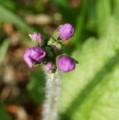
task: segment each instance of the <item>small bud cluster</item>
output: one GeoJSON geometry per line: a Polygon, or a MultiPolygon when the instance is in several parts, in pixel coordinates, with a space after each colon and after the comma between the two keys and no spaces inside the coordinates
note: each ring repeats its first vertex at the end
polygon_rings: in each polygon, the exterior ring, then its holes
{"type": "Polygon", "coordinates": [[[55,72],[57,68],[62,71],[64,72],[68,72],[74,70],[77,62],[76,60],[63,53],[63,47],[64,47],[62,43],[65,40],[67,40],[72,37],[74,33],[74,29],[72,25],[68,23],[67,23],[63,25],[58,27],[53,36],[48,39],[45,39],[45,37],[38,33],[29,34],[30,38],[37,43],[37,46],[30,48],[26,49],[26,51],[24,53],[23,57],[29,68],[30,68],[34,65],[36,65],[41,64],[45,66],[46,67],[44,67],[47,72],[53,73],[55,72]]]}

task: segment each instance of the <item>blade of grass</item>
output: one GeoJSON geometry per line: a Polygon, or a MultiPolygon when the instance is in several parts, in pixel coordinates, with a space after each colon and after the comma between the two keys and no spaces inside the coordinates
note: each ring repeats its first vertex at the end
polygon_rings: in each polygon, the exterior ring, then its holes
{"type": "Polygon", "coordinates": [[[69,5],[67,1],[65,0],[53,0],[55,3],[65,8],[69,7],[69,5]]]}
{"type": "Polygon", "coordinates": [[[2,24],[0,20],[0,39],[1,41],[2,29],[2,24]]]}
{"type": "Polygon", "coordinates": [[[96,7],[95,6],[97,2],[96,0],[90,0],[90,2],[88,2],[87,10],[86,15],[86,20],[84,28],[85,27],[84,29],[94,33],[97,33],[96,28],[97,30],[97,26],[96,15],[96,7]]]}
{"type": "Polygon", "coordinates": [[[1,0],[0,3],[0,5],[5,6],[8,8],[12,9],[10,10],[15,10],[16,6],[15,2],[14,2],[10,0],[3,1],[1,0]]]}
{"type": "Polygon", "coordinates": [[[3,120],[11,120],[10,114],[9,116],[7,112],[6,111],[5,106],[1,101],[0,104],[0,119],[3,120]]]}
{"type": "Polygon", "coordinates": [[[98,35],[101,36],[104,34],[107,27],[108,20],[109,20],[111,16],[111,11],[112,13],[111,8],[111,1],[109,0],[98,0],[96,5],[96,9],[97,21],[97,25],[98,35]]]}
{"type": "Polygon", "coordinates": [[[72,44],[76,46],[78,42],[78,46],[80,44],[81,46],[82,42],[81,44],[82,41],[80,40],[83,28],[84,24],[85,14],[86,16],[87,4],[87,0],[84,0],[81,6],[81,10],[77,19],[77,22],[75,26],[77,26],[75,28],[76,30],[74,35],[72,39],[72,44]]]}
{"type": "Polygon", "coordinates": [[[1,46],[0,51],[0,66],[5,56],[9,46],[9,40],[7,39],[5,40],[4,40],[1,46]]]}
{"type": "Polygon", "coordinates": [[[114,3],[114,14],[118,21],[119,19],[119,0],[115,0],[113,1],[114,3]]]}
{"type": "Polygon", "coordinates": [[[76,21],[77,15],[76,17],[77,13],[77,12],[75,8],[72,8],[66,0],[53,0],[54,4],[55,2],[58,7],[59,12],[61,13],[63,22],[68,22],[74,25],[76,21]]]}
{"type": "Polygon", "coordinates": [[[34,31],[34,29],[30,26],[22,19],[16,14],[11,11],[5,7],[1,5],[0,6],[0,20],[5,21],[11,22],[12,23],[23,30],[28,31],[34,31]]]}

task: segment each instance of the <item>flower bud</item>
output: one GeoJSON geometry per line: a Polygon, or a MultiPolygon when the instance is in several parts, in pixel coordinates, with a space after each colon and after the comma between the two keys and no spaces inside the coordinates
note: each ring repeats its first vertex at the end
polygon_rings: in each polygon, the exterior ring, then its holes
{"type": "Polygon", "coordinates": [[[31,57],[34,62],[40,62],[45,58],[46,54],[46,53],[43,48],[42,48],[38,46],[31,48],[31,57]]]}
{"type": "Polygon", "coordinates": [[[63,25],[58,29],[58,31],[60,34],[59,39],[68,39],[72,37],[74,33],[74,28],[71,24],[67,23],[63,25]]]}
{"type": "Polygon", "coordinates": [[[30,34],[29,33],[30,38],[37,42],[39,44],[41,45],[39,46],[44,46],[45,42],[44,38],[41,34],[34,32],[36,33],[30,34]]]}
{"type": "Polygon", "coordinates": [[[51,62],[49,62],[45,65],[45,69],[46,71],[51,73],[56,71],[56,67],[55,63],[51,62]]]}
{"type": "Polygon", "coordinates": [[[66,55],[63,55],[59,57],[57,61],[57,66],[60,70],[64,72],[68,72],[74,70],[75,68],[75,64],[76,64],[75,60],[70,57],[66,55]]]}
{"type": "Polygon", "coordinates": [[[30,69],[32,67],[34,63],[38,63],[42,62],[46,55],[46,53],[41,47],[37,46],[35,47],[26,49],[25,53],[24,53],[23,57],[25,61],[29,67],[30,69]]]}

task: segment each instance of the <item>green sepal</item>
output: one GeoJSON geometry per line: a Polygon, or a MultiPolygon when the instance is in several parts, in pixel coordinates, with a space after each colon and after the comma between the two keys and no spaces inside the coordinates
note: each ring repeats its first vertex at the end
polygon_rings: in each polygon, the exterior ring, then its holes
{"type": "Polygon", "coordinates": [[[57,41],[59,41],[59,39],[58,39],[60,35],[60,32],[59,34],[58,29],[63,25],[58,26],[58,27],[55,31],[53,35],[53,38],[57,41]]]}
{"type": "Polygon", "coordinates": [[[48,73],[50,73],[51,74],[56,72],[57,68],[56,68],[53,70],[48,71],[48,73]]]}
{"type": "Polygon", "coordinates": [[[31,34],[29,34],[29,36],[31,39],[34,46],[39,45],[40,47],[44,47],[46,42],[46,40],[44,40],[40,39],[38,43],[35,39],[33,39],[31,34]]]}
{"type": "Polygon", "coordinates": [[[54,35],[53,33],[53,37],[55,40],[59,40],[58,39],[60,35],[61,34],[57,31],[55,31],[54,35]]]}
{"type": "Polygon", "coordinates": [[[76,64],[80,64],[79,63],[76,59],[72,58],[75,62],[76,64]]]}
{"type": "Polygon", "coordinates": [[[65,39],[58,39],[58,41],[62,43],[63,42],[67,40],[65,39]]]}
{"type": "Polygon", "coordinates": [[[56,56],[62,54],[63,52],[63,44],[59,42],[54,42],[51,47],[52,47],[53,51],[56,56]],[[58,49],[58,50],[57,51],[57,49],[58,49]],[[58,51],[59,51],[59,52],[58,53],[58,51]]]}
{"type": "Polygon", "coordinates": [[[57,68],[55,69],[48,72],[48,73],[53,74],[51,73],[55,73],[57,68]]]}
{"type": "Polygon", "coordinates": [[[36,43],[36,41],[32,39],[31,42],[32,40],[32,45],[34,46],[38,46],[39,45],[37,41],[36,43]]]}
{"type": "Polygon", "coordinates": [[[44,49],[46,53],[46,57],[49,59],[53,59],[54,55],[52,50],[50,46],[45,46],[44,49]]]}
{"type": "Polygon", "coordinates": [[[57,41],[52,37],[48,40],[47,45],[51,45],[55,42],[57,41]]]}
{"type": "Polygon", "coordinates": [[[32,40],[32,35],[30,34],[29,35],[29,36],[32,40]]]}
{"type": "Polygon", "coordinates": [[[44,40],[40,40],[40,42],[38,43],[40,47],[44,47],[45,45],[45,41],[44,40]]]}
{"type": "Polygon", "coordinates": [[[34,67],[38,67],[41,63],[38,63],[34,62],[33,65],[34,67]]]}
{"type": "Polygon", "coordinates": [[[46,58],[39,64],[41,65],[45,65],[46,63],[46,58]]]}
{"type": "Polygon", "coordinates": [[[65,39],[59,39],[60,33],[57,31],[55,31],[54,35],[53,33],[53,37],[56,41],[63,42],[67,40],[65,39]]]}

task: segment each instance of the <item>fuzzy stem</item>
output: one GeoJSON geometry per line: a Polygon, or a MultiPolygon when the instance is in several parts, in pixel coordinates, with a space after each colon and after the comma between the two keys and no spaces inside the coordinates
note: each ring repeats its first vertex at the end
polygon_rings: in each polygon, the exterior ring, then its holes
{"type": "Polygon", "coordinates": [[[61,82],[61,80],[60,82],[58,71],[56,73],[52,74],[46,73],[46,97],[43,110],[43,120],[57,120],[58,118],[58,106],[59,100],[58,102],[60,93],[61,86],[60,88],[61,82]]]}

